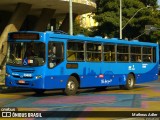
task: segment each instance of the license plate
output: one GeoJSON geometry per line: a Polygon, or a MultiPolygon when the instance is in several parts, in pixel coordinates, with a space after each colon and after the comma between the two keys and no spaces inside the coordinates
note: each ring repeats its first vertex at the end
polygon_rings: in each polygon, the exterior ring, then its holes
{"type": "Polygon", "coordinates": [[[23,84],[26,82],[23,80],[19,80],[18,83],[23,84]]]}

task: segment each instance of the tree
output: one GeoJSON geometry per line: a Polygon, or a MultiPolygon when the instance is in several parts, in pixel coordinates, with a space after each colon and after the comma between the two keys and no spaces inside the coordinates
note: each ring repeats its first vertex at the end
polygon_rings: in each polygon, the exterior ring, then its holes
{"type": "Polygon", "coordinates": [[[86,28],[81,27],[79,21],[80,20],[75,20],[73,26],[74,35],[81,34],[88,36],[90,36],[91,32],[86,28]]]}
{"type": "Polygon", "coordinates": [[[151,39],[156,42],[160,43],[160,31],[155,31],[151,33],[151,39]]]}
{"type": "Polygon", "coordinates": [[[157,6],[157,0],[141,0],[142,3],[147,6],[148,5],[153,6],[157,6]]]}
{"type": "MultiPolygon", "coordinates": [[[[122,23],[124,28],[123,29],[123,38],[127,37],[127,38],[131,39],[136,38],[137,40],[136,36],[143,35],[139,37],[141,38],[139,39],[146,41],[147,37],[151,37],[142,33],[145,33],[144,28],[145,30],[145,25],[160,25],[160,23],[158,19],[160,18],[159,12],[154,8],[157,5],[156,0],[136,0],[132,1],[130,0],[122,0],[122,14],[123,18],[122,19],[123,23],[122,23]],[[136,15],[130,21],[130,19],[136,12],[136,15]],[[146,5],[154,5],[151,7],[146,7],[146,5]],[[126,25],[127,21],[129,23],[126,25]]],[[[119,6],[120,2],[116,0],[96,0],[97,8],[95,19],[96,20],[100,23],[99,24],[95,32],[95,35],[101,35],[105,33],[110,37],[119,37],[119,6]]]]}
{"type": "Polygon", "coordinates": [[[114,34],[119,31],[117,31],[119,27],[119,8],[118,1],[116,0],[98,0],[96,1],[97,5],[97,10],[96,14],[95,19],[99,24],[96,32],[94,33],[98,35],[103,35],[105,33],[110,37],[114,36],[114,34]]]}

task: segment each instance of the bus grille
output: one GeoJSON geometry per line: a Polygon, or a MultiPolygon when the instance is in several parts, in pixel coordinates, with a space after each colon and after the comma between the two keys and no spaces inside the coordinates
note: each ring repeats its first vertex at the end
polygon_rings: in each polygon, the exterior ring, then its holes
{"type": "Polygon", "coordinates": [[[20,69],[12,69],[12,72],[17,72],[28,73],[32,73],[36,70],[26,70],[22,69],[24,70],[20,69]]]}
{"type": "Polygon", "coordinates": [[[31,77],[23,77],[25,76],[21,77],[16,75],[13,75],[14,78],[22,78],[29,79],[33,78],[33,76],[31,77]]]}

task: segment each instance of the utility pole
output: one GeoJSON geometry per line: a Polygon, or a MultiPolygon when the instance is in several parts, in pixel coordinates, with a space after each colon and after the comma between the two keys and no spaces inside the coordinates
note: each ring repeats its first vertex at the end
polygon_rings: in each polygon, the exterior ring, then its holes
{"type": "Polygon", "coordinates": [[[120,0],[120,39],[122,39],[122,0],[120,0]]]}
{"type": "Polygon", "coordinates": [[[73,19],[72,6],[72,0],[69,0],[69,19],[70,17],[69,21],[69,25],[70,27],[69,26],[70,31],[70,35],[73,35],[73,19]]]}

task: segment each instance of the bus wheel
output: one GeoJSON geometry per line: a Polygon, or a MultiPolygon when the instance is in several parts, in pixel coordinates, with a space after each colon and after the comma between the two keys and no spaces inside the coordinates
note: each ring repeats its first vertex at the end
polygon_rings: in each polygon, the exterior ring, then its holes
{"type": "Polygon", "coordinates": [[[39,95],[43,94],[45,91],[44,89],[34,89],[34,92],[39,95]]]}
{"type": "Polygon", "coordinates": [[[123,86],[123,85],[120,86],[120,88],[123,88],[129,90],[134,88],[135,83],[135,79],[133,75],[134,74],[129,74],[126,82],[126,85],[123,86]]]}
{"type": "Polygon", "coordinates": [[[66,95],[69,95],[67,96],[71,95],[75,95],[77,93],[78,87],[78,83],[77,79],[73,76],[70,76],[70,77],[68,81],[67,85],[64,91],[66,95]]]}

